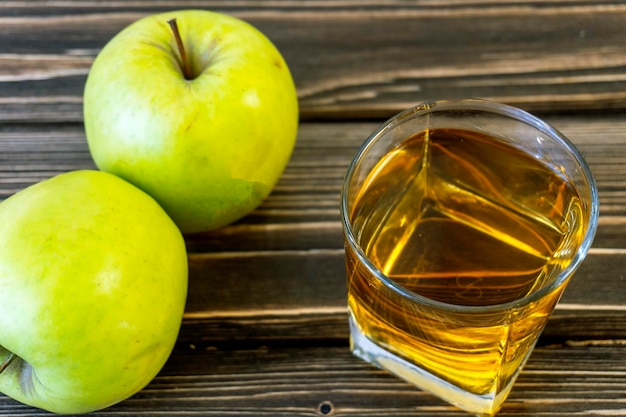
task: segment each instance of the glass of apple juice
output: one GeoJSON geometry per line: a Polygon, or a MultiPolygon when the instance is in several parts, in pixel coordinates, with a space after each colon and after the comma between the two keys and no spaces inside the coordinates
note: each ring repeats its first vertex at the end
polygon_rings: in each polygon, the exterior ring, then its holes
{"type": "Polygon", "coordinates": [[[347,170],[341,198],[341,213],[345,240],[351,349],[355,355],[410,382],[475,416],[492,416],[500,409],[568,282],[587,253],[597,228],[598,202],[596,185],[588,166],[573,144],[550,125],[520,109],[483,100],[449,100],[420,105],[401,113],[389,120],[366,140],[347,170]]]}

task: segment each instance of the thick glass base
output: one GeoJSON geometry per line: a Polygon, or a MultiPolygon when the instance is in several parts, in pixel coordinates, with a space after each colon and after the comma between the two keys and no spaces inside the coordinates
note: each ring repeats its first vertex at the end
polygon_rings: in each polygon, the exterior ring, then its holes
{"type": "Polygon", "coordinates": [[[413,384],[422,390],[430,392],[445,401],[479,417],[491,417],[497,413],[513,385],[512,381],[502,392],[485,395],[479,395],[467,392],[426,371],[398,356],[380,347],[361,332],[358,325],[350,315],[351,350],[356,356],[413,384]]]}

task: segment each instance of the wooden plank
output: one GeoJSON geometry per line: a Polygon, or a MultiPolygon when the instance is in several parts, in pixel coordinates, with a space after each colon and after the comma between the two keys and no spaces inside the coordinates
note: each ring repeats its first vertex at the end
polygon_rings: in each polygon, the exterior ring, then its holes
{"type": "Polygon", "coordinates": [[[482,1],[467,3],[455,1],[429,1],[411,2],[388,0],[382,3],[369,0],[241,2],[196,1],[160,2],[141,0],[126,2],[82,1],[74,0],[61,2],[13,1],[0,3],[0,83],[0,121],[82,121],[82,91],[91,62],[100,49],[119,30],[140,17],[161,11],[194,7],[210,9],[241,17],[261,29],[281,50],[292,70],[299,94],[302,119],[385,117],[418,102],[451,97],[483,97],[513,104],[535,111],[591,110],[625,109],[626,102],[626,3],[615,1],[482,1]]]}
{"type": "MultiPolygon", "coordinates": [[[[246,311],[246,316],[286,309],[296,314],[316,313],[317,309],[337,311],[345,306],[345,283],[344,254],[342,249],[325,250],[241,252],[223,252],[212,254],[190,254],[189,259],[191,276],[188,303],[188,311],[192,317],[213,317],[230,313],[236,316],[239,312],[246,311]]],[[[623,310],[621,314],[626,315],[626,291],[614,291],[618,282],[626,282],[626,277],[620,272],[626,270],[625,250],[607,252],[602,251],[591,251],[569,284],[561,302],[582,309],[594,306],[613,306],[613,310],[623,310]]]]}
{"type": "MultiPolygon", "coordinates": [[[[317,248],[337,248],[341,245],[337,238],[340,234],[338,203],[343,177],[350,161],[362,142],[381,123],[377,122],[349,123],[305,123],[301,124],[295,151],[289,164],[271,196],[252,214],[238,223],[215,232],[188,238],[189,251],[196,252],[250,250],[261,248],[268,250],[317,248]]],[[[579,116],[570,117],[550,117],[546,119],[572,139],[586,158],[598,182],[601,211],[600,227],[594,247],[625,248],[626,243],[620,233],[626,225],[626,148],[623,137],[626,121],[619,116],[579,116]]],[[[35,182],[67,170],[94,168],[86,143],[82,125],[0,125],[0,200],[35,182]]]]}
{"type": "MultiPolygon", "coordinates": [[[[208,416],[369,416],[462,417],[467,415],[431,395],[352,356],[345,344],[341,346],[315,347],[279,347],[253,346],[244,350],[221,349],[216,347],[179,345],[162,371],[145,389],[131,398],[106,410],[89,414],[93,416],[208,416]]],[[[615,344],[606,346],[574,345],[543,347],[535,350],[499,414],[503,417],[548,415],[557,417],[626,415],[626,364],[623,360],[626,350],[626,345],[615,344]]],[[[0,415],[49,416],[0,395],[0,415]]]]}
{"type": "MultiPolygon", "coordinates": [[[[244,253],[240,254],[190,255],[190,286],[185,324],[181,340],[190,340],[201,335],[204,341],[239,343],[250,340],[345,339],[347,334],[346,292],[343,251],[339,249],[333,251],[244,253]]],[[[617,290],[626,280],[621,271],[626,270],[626,260],[623,253],[609,255],[591,253],[570,282],[560,303],[543,336],[544,343],[562,342],[566,340],[603,339],[626,339],[626,292],[617,290]]]]}

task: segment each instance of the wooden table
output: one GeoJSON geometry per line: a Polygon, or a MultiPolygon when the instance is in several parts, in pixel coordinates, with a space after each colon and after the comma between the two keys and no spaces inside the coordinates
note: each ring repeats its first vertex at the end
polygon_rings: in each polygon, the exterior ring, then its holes
{"type": "MultiPolygon", "coordinates": [[[[571,138],[587,159],[598,181],[601,209],[598,233],[587,259],[573,279],[500,414],[504,416],[626,416],[626,3],[619,1],[430,0],[414,1],[391,0],[239,1],[50,1],[33,0],[0,2],[0,200],[38,181],[68,170],[94,167],[86,146],[82,122],[82,90],[92,60],[104,44],[123,27],[144,15],[173,8],[207,8],[235,15],[254,24],[275,42],[290,66],[298,88],[301,107],[301,124],[295,154],[274,192],[258,210],[237,223],[212,233],[188,237],[190,284],[188,302],[178,345],[161,373],[147,388],[125,402],[93,415],[150,416],[465,416],[461,412],[352,356],[349,352],[343,250],[338,204],[343,175],[352,156],[369,133],[392,114],[422,101],[456,97],[481,97],[519,106],[547,120],[571,138]]],[[[0,395],[0,416],[46,415],[0,395]]]]}

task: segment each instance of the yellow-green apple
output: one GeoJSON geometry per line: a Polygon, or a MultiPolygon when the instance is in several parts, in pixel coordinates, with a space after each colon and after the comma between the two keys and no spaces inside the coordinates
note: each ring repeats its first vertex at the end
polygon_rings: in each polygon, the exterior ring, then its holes
{"type": "Polygon", "coordinates": [[[170,215],[184,233],[202,232],[229,224],[251,212],[270,193],[289,160],[295,143],[298,125],[298,103],[295,86],[287,65],[280,52],[266,36],[248,23],[229,15],[203,10],[181,10],[145,17],[129,25],[109,41],[99,53],[90,70],[84,92],[84,123],[90,151],[96,164],[100,169],[120,176],[153,196],[170,215]]]}
{"type": "Polygon", "coordinates": [[[0,391],[23,403],[58,413],[83,413],[105,408],[136,393],[155,377],[171,353],[180,328],[187,292],[187,259],[184,240],[178,228],[160,206],[149,195],[114,175],[103,172],[86,170],[65,173],[31,186],[8,198],[0,204],[0,391]]]}

